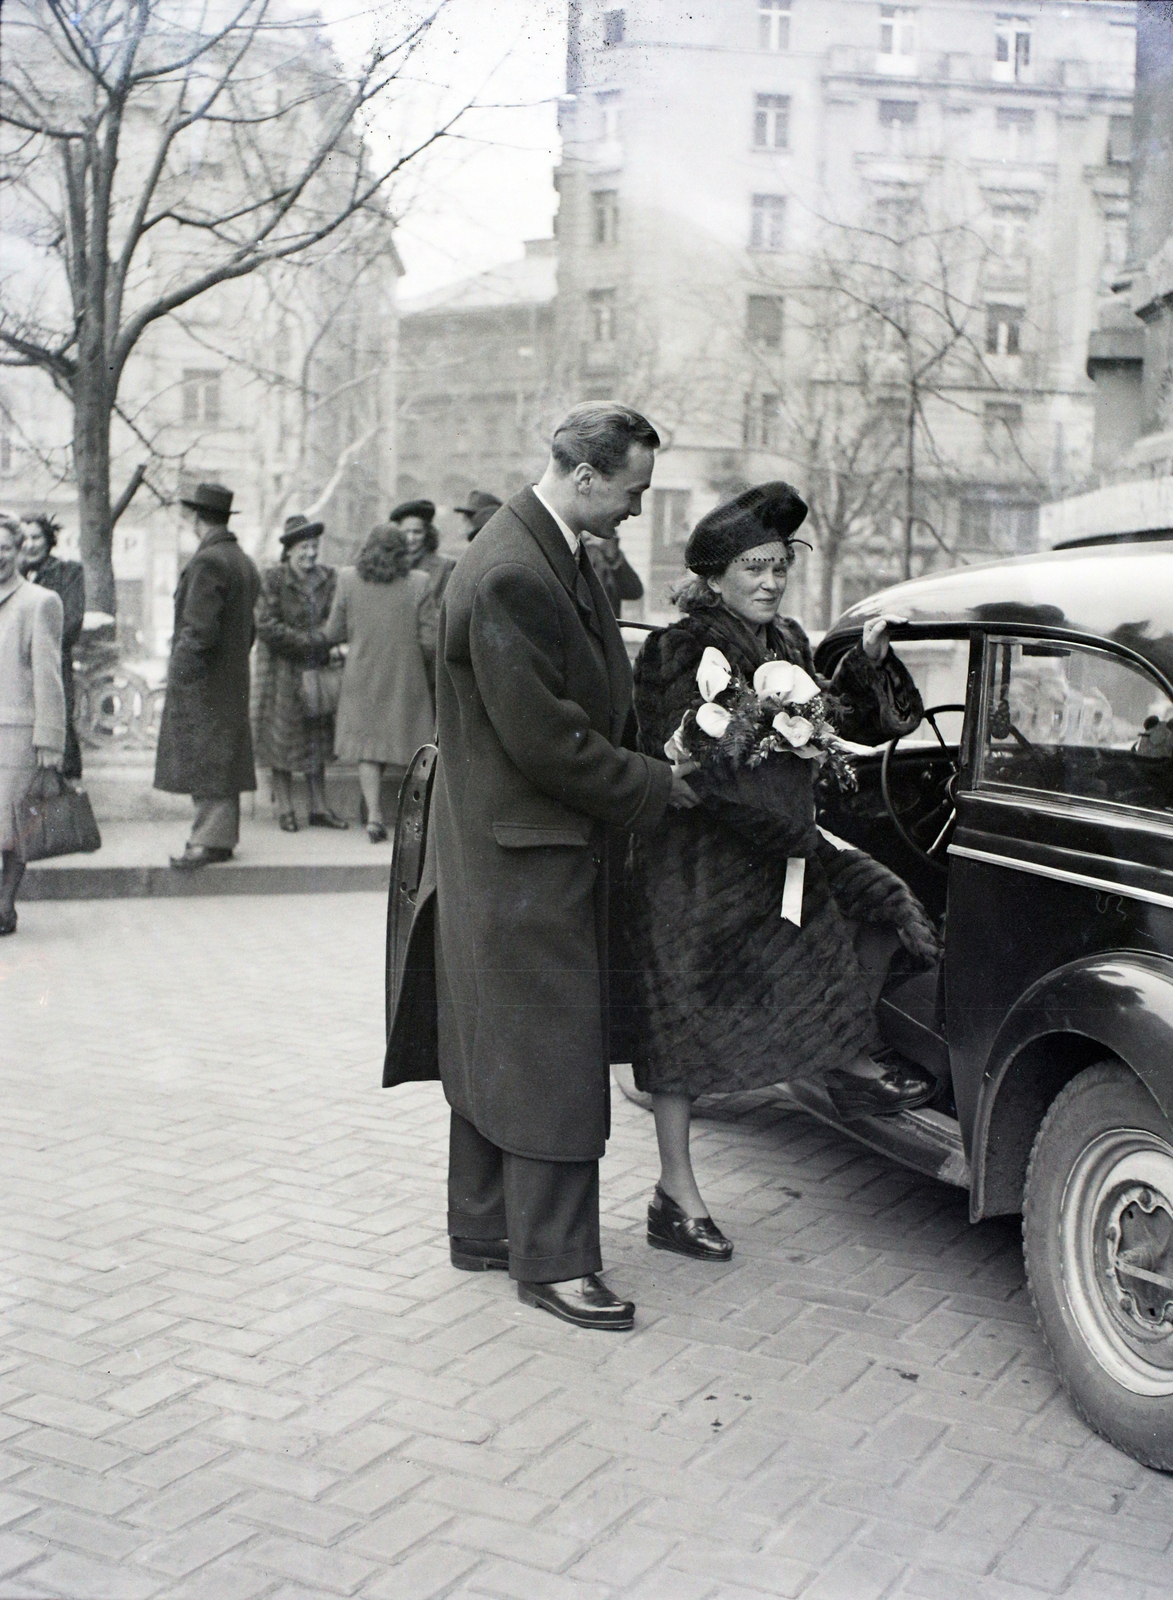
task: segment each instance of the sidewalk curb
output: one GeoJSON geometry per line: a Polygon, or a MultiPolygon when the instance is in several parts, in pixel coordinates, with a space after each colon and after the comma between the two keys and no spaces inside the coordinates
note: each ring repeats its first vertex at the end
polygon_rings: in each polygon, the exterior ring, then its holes
{"type": "Polygon", "coordinates": [[[21,901],[192,897],[357,892],[388,892],[390,864],[386,861],[369,865],[333,864],[304,865],[228,863],[189,871],[177,871],[166,866],[78,866],[28,869],[18,893],[21,901]]]}

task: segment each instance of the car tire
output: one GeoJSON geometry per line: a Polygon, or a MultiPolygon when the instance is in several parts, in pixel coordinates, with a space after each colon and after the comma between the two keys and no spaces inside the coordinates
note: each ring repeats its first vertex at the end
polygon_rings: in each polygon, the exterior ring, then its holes
{"type": "Polygon", "coordinates": [[[1147,1466],[1173,1470],[1173,1289],[1153,1280],[1173,1277],[1173,1128],[1137,1076],[1118,1062],[1104,1062],[1080,1072],[1053,1101],[1034,1141],[1026,1176],[1022,1225],[1027,1282],[1038,1319],[1060,1377],[1078,1412],[1099,1434],[1147,1466]]]}

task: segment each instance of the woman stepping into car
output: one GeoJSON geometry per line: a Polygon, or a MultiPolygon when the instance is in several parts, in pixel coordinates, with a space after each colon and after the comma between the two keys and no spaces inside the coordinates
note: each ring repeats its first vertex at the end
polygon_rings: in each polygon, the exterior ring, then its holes
{"type": "Polygon", "coordinates": [[[886,619],[871,622],[829,682],[816,674],[809,642],[798,621],[778,615],[807,506],[791,486],[777,481],[752,488],[700,519],[685,548],[691,576],[675,597],[683,618],[649,638],[634,667],[640,750],[675,760],[702,802],[633,837],[629,867],[628,966],[633,978],[633,1067],[637,1087],[651,1093],[662,1169],[647,1216],[650,1244],[704,1260],[728,1260],[734,1247],[710,1218],[690,1164],[691,1101],[698,1095],[746,1090],[820,1076],[843,1120],[910,1109],[931,1099],[937,1083],[908,1064],[881,1066],[874,1003],[895,951],[912,967],[929,966],[938,956],[938,937],[923,907],[903,882],[864,853],[828,840],[815,826],[814,775],[851,783],[849,764],[835,736],[874,745],[915,728],[924,708],[909,674],[889,648],[886,619]]]}

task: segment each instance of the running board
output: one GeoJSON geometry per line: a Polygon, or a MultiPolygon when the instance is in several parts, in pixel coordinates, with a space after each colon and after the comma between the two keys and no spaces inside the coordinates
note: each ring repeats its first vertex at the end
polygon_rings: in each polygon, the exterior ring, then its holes
{"type": "Polygon", "coordinates": [[[827,1093],[817,1081],[800,1081],[776,1086],[783,1098],[823,1123],[845,1133],[874,1151],[884,1155],[913,1170],[968,1192],[970,1185],[970,1173],[957,1120],[928,1108],[901,1112],[885,1117],[866,1117],[845,1124],[838,1116],[827,1093]]]}

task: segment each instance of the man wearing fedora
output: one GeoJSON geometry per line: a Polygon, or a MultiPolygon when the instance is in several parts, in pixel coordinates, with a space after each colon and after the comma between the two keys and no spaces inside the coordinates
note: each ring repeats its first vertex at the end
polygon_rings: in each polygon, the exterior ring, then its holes
{"type": "Polygon", "coordinates": [[[182,571],[175,594],[174,626],[165,701],[158,742],[154,786],[162,791],[192,795],[196,822],[182,856],[170,858],[172,867],[187,871],[230,859],[239,838],[240,792],[256,790],[256,780],[249,717],[249,655],[254,635],[254,608],[261,587],[258,571],[228,528],[234,494],[221,484],[201,483],[180,502],[194,525],[199,546],[182,571]]]}
{"type": "Polygon", "coordinates": [[[474,489],[469,493],[467,504],[453,508],[465,519],[467,540],[471,542],[501,506],[501,499],[490,493],[474,489]]]}

